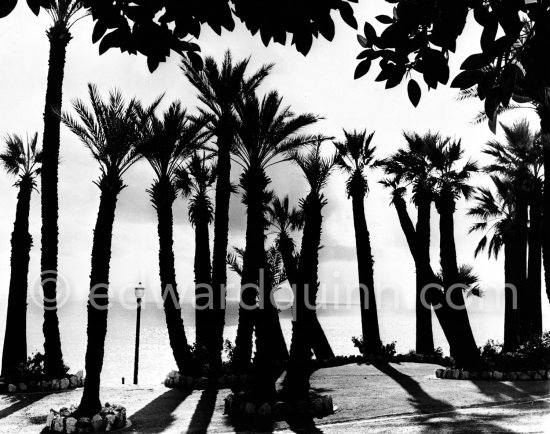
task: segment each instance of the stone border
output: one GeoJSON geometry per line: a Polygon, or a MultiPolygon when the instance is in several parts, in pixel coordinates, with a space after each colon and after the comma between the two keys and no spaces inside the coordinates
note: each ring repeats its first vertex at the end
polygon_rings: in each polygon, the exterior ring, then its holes
{"type": "Polygon", "coordinates": [[[84,380],[83,371],[79,371],[74,375],[69,375],[61,379],[38,381],[18,382],[16,385],[15,382],[8,382],[0,383],[0,390],[5,393],[12,394],[17,393],[40,392],[46,392],[73,389],[80,387],[84,385],[84,380]]]}
{"type": "Polygon", "coordinates": [[[164,385],[169,388],[180,388],[188,390],[203,390],[210,386],[214,386],[219,389],[240,387],[248,385],[252,377],[246,374],[236,375],[223,375],[215,379],[210,379],[206,377],[201,377],[183,376],[177,371],[171,371],[164,381],[164,385]]]}
{"type": "Polygon", "coordinates": [[[335,409],[331,395],[319,396],[309,401],[298,401],[292,404],[287,402],[282,401],[257,403],[248,400],[244,391],[236,395],[231,393],[224,400],[224,414],[234,418],[253,418],[272,419],[280,421],[295,417],[311,416],[319,419],[334,413],[335,409]]]}
{"type": "Polygon", "coordinates": [[[550,380],[550,370],[526,371],[503,372],[499,371],[469,371],[457,369],[437,369],[435,372],[436,377],[442,379],[467,380],[485,380],[508,381],[533,381],[550,380]]]}
{"type": "Polygon", "coordinates": [[[59,411],[51,410],[47,418],[46,425],[47,432],[58,432],[70,434],[73,433],[86,433],[111,431],[126,428],[131,425],[126,416],[126,410],[123,406],[106,404],[99,413],[90,418],[84,417],[77,419],[71,416],[76,411],[77,407],[75,406],[61,408],[59,411]]]}

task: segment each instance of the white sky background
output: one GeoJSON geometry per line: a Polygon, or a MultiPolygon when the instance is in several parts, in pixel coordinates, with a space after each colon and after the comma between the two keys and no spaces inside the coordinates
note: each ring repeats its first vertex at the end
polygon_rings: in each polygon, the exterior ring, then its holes
{"type": "MultiPolygon", "coordinates": [[[[276,88],[296,112],[313,112],[326,118],[308,131],[341,138],[342,128],[376,130],[374,141],[378,157],[383,158],[404,144],[402,130],[424,133],[431,129],[462,140],[468,156],[482,160],[480,151],[486,141],[493,137],[486,125],[473,126],[470,122],[482,105],[478,101],[456,102],[456,91],[448,87],[427,93],[425,86],[419,107],[415,109],[408,100],[405,85],[386,91],[381,83],[374,82],[377,68],[358,81],[352,80],[359,48],[356,39],[356,31],[348,27],[335,14],[336,34],[334,41],[316,40],[310,53],[305,58],[292,47],[273,44],[266,48],[258,36],[252,37],[240,23],[233,33],[224,32],[221,37],[204,27],[199,41],[203,53],[221,61],[224,51],[231,49],[235,59],[251,56],[250,72],[269,61],[277,65],[261,88],[262,93],[276,88]]],[[[117,86],[128,99],[136,95],[146,104],[165,91],[163,109],[177,98],[192,112],[198,103],[194,91],[180,71],[178,57],[174,55],[153,74],[148,72],[145,57],[125,55],[114,49],[99,57],[98,46],[91,43],[92,19],[88,17],[75,25],[68,49],[63,92],[63,108],[70,111],[70,101],[77,97],[87,101],[86,83],[95,83],[103,93],[117,86]]],[[[14,12],[0,22],[0,135],[38,131],[41,139],[48,56],[48,42],[45,33],[51,19],[43,11],[37,19],[22,0],[14,12]]],[[[62,126],[60,178],[60,243],[59,270],[69,284],[71,298],[84,300],[88,292],[92,233],[98,209],[99,191],[92,182],[99,175],[97,165],[82,144],[62,126]]],[[[156,216],[145,191],[152,181],[152,171],[144,161],[129,170],[125,180],[128,186],[120,195],[115,222],[111,268],[111,296],[134,300],[132,288],[140,279],[147,286],[147,298],[159,296],[158,251],[156,216]]],[[[376,183],[383,175],[376,172],[369,174],[372,190],[366,202],[367,216],[375,258],[375,284],[381,308],[393,308],[393,290],[400,307],[414,308],[414,271],[413,262],[387,191],[376,183]]],[[[350,202],[345,196],[343,175],[334,175],[326,191],[329,202],[325,212],[319,280],[328,287],[324,292],[329,300],[346,300],[346,288],[353,288],[357,283],[353,222],[350,202]]],[[[495,300],[503,306],[503,264],[482,256],[474,260],[473,251],[480,235],[466,235],[472,220],[465,217],[465,204],[460,202],[456,215],[456,239],[460,263],[474,263],[486,298],[473,301],[472,309],[495,309],[495,300]]],[[[187,205],[181,198],[175,204],[175,252],[179,290],[187,298],[193,295],[193,231],[187,219],[187,205]]],[[[9,279],[10,238],[15,211],[17,189],[12,186],[14,179],[0,172],[0,271],[1,305],[4,311],[9,279]]],[[[279,195],[289,194],[295,204],[307,189],[297,167],[287,164],[272,169],[273,186],[279,195]]],[[[34,239],[29,277],[31,296],[39,297],[40,200],[36,192],[32,200],[31,233],[34,239]]],[[[244,246],[244,209],[238,196],[232,196],[229,245],[244,246]]],[[[455,76],[461,61],[479,45],[477,29],[471,22],[459,42],[457,55],[453,57],[451,77],[455,76]]],[[[391,5],[380,0],[353,5],[361,29],[366,18],[375,25],[374,16],[382,13],[391,14],[391,5]]],[[[434,210],[432,221],[432,259],[434,268],[439,269],[438,218],[434,210]]],[[[538,129],[538,119],[531,110],[522,110],[502,117],[505,122],[526,115],[538,129]]],[[[237,298],[238,278],[229,271],[230,298],[237,298]]],[[[416,219],[415,209],[410,205],[411,216],[416,219]]],[[[549,305],[544,295],[543,306],[549,305]]]]}

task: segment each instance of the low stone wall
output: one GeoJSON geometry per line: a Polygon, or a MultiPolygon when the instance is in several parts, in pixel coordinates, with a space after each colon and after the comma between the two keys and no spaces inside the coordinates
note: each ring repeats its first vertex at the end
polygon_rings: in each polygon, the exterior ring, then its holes
{"type": "Polygon", "coordinates": [[[167,376],[164,382],[164,385],[169,388],[181,388],[189,390],[202,390],[207,388],[208,386],[213,387],[217,387],[218,389],[243,387],[249,384],[251,380],[251,376],[244,374],[238,376],[234,375],[223,375],[215,379],[210,379],[206,377],[199,377],[183,376],[177,371],[171,371],[167,376]]]}
{"type": "Polygon", "coordinates": [[[84,380],[83,371],[79,371],[74,375],[68,375],[61,379],[54,379],[50,381],[31,381],[25,382],[9,381],[0,383],[0,391],[7,393],[17,393],[40,392],[55,391],[73,389],[84,385],[84,380]]]}
{"type": "Polygon", "coordinates": [[[72,416],[76,410],[76,405],[69,408],[62,408],[58,411],[51,409],[46,422],[46,430],[50,432],[73,433],[85,433],[111,431],[118,429],[125,428],[128,424],[126,416],[126,409],[122,406],[106,404],[100,412],[91,418],[84,417],[77,419],[72,416]]]}
{"type": "Polygon", "coordinates": [[[550,380],[550,370],[526,371],[505,372],[495,371],[470,371],[455,369],[438,369],[434,372],[437,378],[445,379],[466,380],[485,380],[508,381],[533,381],[550,380]]]}
{"type": "Polygon", "coordinates": [[[334,408],[333,401],[331,396],[318,396],[309,401],[298,401],[294,403],[279,401],[273,403],[265,402],[260,403],[249,400],[244,391],[237,394],[229,394],[224,401],[224,414],[234,418],[261,418],[279,420],[286,420],[290,418],[297,418],[307,416],[321,418],[334,413],[334,408]]]}

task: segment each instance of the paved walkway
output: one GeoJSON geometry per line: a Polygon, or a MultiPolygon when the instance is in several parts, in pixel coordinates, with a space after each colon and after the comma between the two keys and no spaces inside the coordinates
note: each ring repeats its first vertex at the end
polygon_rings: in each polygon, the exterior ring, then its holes
{"type": "MultiPolygon", "coordinates": [[[[436,365],[404,363],[382,367],[350,365],[317,371],[312,378],[312,386],[318,393],[331,395],[338,408],[334,415],[292,427],[285,422],[262,428],[259,432],[350,433],[362,432],[377,433],[411,433],[440,432],[462,433],[493,432],[550,432],[550,381],[523,382],[468,381],[439,380],[433,375],[436,365]]],[[[253,431],[248,427],[233,426],[223,414],[223,399],[229,391],[195,391],[191,393],[180,390],[169,390],[160,385],[153,387],[126,386],[102,389],[102,400],[124,405],[132,422],[129,433],[238,432],[253,431]]],[[[30,394],[23,396],[0,396],[0,433],[41,433],[49,408],[57,408],[80,402],[81,390],[54,394],[30,394]]]]}

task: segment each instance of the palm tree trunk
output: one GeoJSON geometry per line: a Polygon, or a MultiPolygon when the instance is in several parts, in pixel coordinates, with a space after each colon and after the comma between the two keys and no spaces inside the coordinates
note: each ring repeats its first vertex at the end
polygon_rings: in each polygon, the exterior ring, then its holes
{"type": "Polygon", "coordinates": [[[443,285],[445,289],[445,295],[450,305],[451,325],[454,329],[453,335],[457,338],[456,345],[451,346],[451,355],[455,360],[459,367],[478,367],[480,360],[479,352],[473,335],[464,301],[463,288],[453,286],[459,283],[459,275],[454,235],[454,213],[455,205],[454,201],[451,197],[443,196],[439,205],[440,221],[440,253],[443,278],[443,285]]]}
{"type": "Polygon", "coordinates": [[[292,336],[287,372],[283,384],[283,393],[289,401],[308,399],[310,383],[312,350],[310,337],[312,337],[315,312],[315,304],[317,288],[318,248],[319,250],[322,228],[322,216],[321,212],[322,206],[320,199],[311,192],[304,202],[304,225],[298,272],[298,281],[294,293],[292,336]]]}
{"type": "Polygon", "coordinates": [[[359,285],[361,309],[362,328],[364,351],[371,354],[375,354],[380,350],[381,346],[376,302],[374,289],[373,266],[373,261],[369,233],[366,220],[364,206],[364,196],[354,195],[352,199],[353,212],[359,280],[359,285]]]}
{"type": "Polygon", "coordinates": [[[215,200],[214,233],[214,240],[212,264],[212,303],[213,301],[212,312],[214,320],[211,325],[213,329],[209,352],[212,358],[211,365],[213,372],[221,370],[221,355],[223,348],[223,334],[225,319],[225,301],[227,278],[226,264],[229,226],[229,206],[231,190],[230,174],[231,168],[230,152],[232,137],[229,123],[221,120],[217,137],[217,176],[215,200]]]}
{"type": "Polygon", "coordinates": [[[504,244],[504,255],[505,295],[504,337],[503,352],[508,352],[516,350],[519,346],[520,342],[520,333],[519,312],[517,308],[517,294],[515,290],[509,286],[511,284],[515,286],[516,277],[515,264],[517,259],[514,245],[508,236],[504,244]]]}
{"type": "MultiPolygon", "coordinates": [[[[288,281],[294,292],[296,290],[298,281],[296,263],[293,253],[293,248],[291,240],[289,239],[287,235],[281,234],[278,248],[279,248],[285,269],[288,281]]],[[[321,360],[332,358],[335,356],[330,344],[318,319],[317,315],[313,318],[311,342],[313,351],[316,359],[321,360]]]]}
{"type": "Polygon", "coordinates": [[[527,284],[528,302],[529,333],[531,337],[542,335],[541,287],[541,237],[542,215],[540,196],[538,196],[531,202],[530,209],[530,216],[528,262],[528,280],[527,284]]]}
{"type": "Polygon", "coordinates": [[[209,233],[209,214],[207,209],[205,210],[197,210],[198,217],[195,222],[195,254],[194,261],[196,306],[195,313],[195,321],[196,333],[195,342],[200,347],[208,347],[210,328],[209,318],[211,297],[209,289],[211,286],[211,267],[210,256],[209,233]]]}
{"type": "Polygon", "coordinates": [[[194,373],[193,358],[188,345],[181,313],[181,307],[177,288],[175,272],[173,246],[173,214],[172,205],[176,197],[173,186],[169,180],[160,180],[153,189],[153,203],[157,211],[159,244],[159,267],[161,286],[161,290],[170,344],[179,372],[184,375],[194,373]]]}
{"type": "Polygon", "coordinates": [[[452,312],[443,292],[435,287],[438,280],[430,265],[429,259],[419,253],[422,251],[418,248],[418,239],[414,227],[407,210],[405,201],[400,197],[395,197],[393,202],[398,215],[401,227],[404,233],[411,253],[415,262],[416,269],[416,273],[422,275],[422,280],[428,285],[427,290],[424,295],[425,302],[432,306],[449,345],[452,353],[456,353],[460,351],[460,331],[453,324],[452,312]]]}
{"type": "Polygon", "coordinates": [[[99,394],[100,384],[100,377],[103,363],[105,340],[107,330],[108,296],[109,275],[111,254],[112,234],[118,193],[122,188],[118,186],[102,186],[101,191],[99,209],[94,231],[91,261],[90,288],[90,295],[87,308],[88,314],[87,337],[88,335],[85,363],[86,375],[83,396],[77,412],[77,417],[91,417],[100,411],[101,405],[99,394]]]}
{"type": "Polygon", "coordinates": [[[529,297],[527,289],[527,259],[528,253],[527,249],[528,243],[528,202],[524,193],[518,192],[516,197],[515,218],[513,223],[514,231],[515,256],[517,260],[514,265],[517,278],[517,291],[520,326],[520,338],[522,342],[527,340],[530,336],[529,318],[530,314],[529,307],[529,297]]]}
{"type": "MultiPolygon", "coordinates": [[[[544,176],[542,203],[542,243],[543,259],[545,282],[545,287],[548,300],[550,301],[550,176],[544,176]]],[[[543,148],[544,172],[546,174],[550,173],[550,104],[540,104],[537,110],[540,119],[543,148]]]]}
{"type": "MultiPolygon", "coordinates": [[[[434,347],[431,311],[431,307],[422,301],[422,290],[427,284],[431,283],[428,275],[417,267],[416,280],[416,298],[415,302],[416,316],[416,352],[419,354],[434,354],[434,347]]],[[[431,200],[420,195],[417,208],[418,212],[416,231],[418,242],[419,253],[429,265],[430,261],[430,228],[431,206],[431,200]]]]}
{"type": "Polygon", "coordinates": [[[45,340],[44,347],[45,352],[44,367],[47,376],[51,378],[60,378],[64,373],[64,366],[61,345],[57,312],[58,229],[58,171],[60,140],[60,115],[62,107],[62,92],[66,52],[66,48],[71,38],[70,32],[58,26],[50,28],[48,34],[50,45],[48,74],[44,114],[44,127],[42,153],[41,194],[42,225],[41,234],[41,261],[42,285],[44,297],[44,318],[43,331],[45,340]]]}
{"type": "Polygon", "coordinates": [[[14,375],[19,364],[24,363],[27,359],[26,321],[27,311],[27,301],[28,273],[30,257],[30,251],[32,244],[32,238],[29,232],[29,217],[31,196],[33,187],[33,179],[28,176],[23,176],[20,181],[14,226],[11,239],[11,269],[8,302],[2,362],[2,377],[14,375]]]}
{"type": "Polygon", "coordinates": [[[265,284],[265,275],[264,282],[260,282],[260,270],[263,264],[261,256],[264,246],[263,212],[261,202],[260,192],[254,191],[258,182],[250,181],[250,188],[246,190],[247,202],[246,244],[243,259],[243,267],[241,281],[241,297],[239,309],[239,317],[233,361],[233,367],[238,373],[248,370],[252,356],[253,338],[255,318],[258,314],[256,304],[260,284],[265,284]]]}

